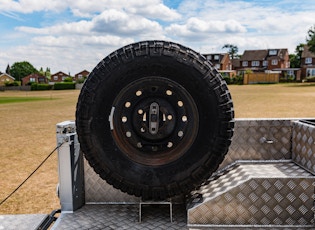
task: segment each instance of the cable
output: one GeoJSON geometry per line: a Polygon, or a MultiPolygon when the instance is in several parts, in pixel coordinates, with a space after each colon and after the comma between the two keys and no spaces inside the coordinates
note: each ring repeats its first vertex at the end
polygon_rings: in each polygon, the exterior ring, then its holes
{"type": "Polygon", "coordinates": [[[13,191],[3,200],[0,202],[0,206],[14,194],[20,187],[24,185],[33,174],[45,163],[48,159],[57,149],[61,147],[64,142],[62,143],[61,143],[56,147],[54,149],[39,165],[23,182],[13,191]]]}

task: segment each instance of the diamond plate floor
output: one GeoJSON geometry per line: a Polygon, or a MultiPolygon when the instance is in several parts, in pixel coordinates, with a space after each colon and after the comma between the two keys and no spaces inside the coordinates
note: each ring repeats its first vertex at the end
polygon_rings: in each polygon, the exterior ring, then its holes
{"type": "Polygon", "coordinates": [[[46,214],[20,214],[16,215],[0,215],[0,230],[18,230],[16,229],[23,230],[31,230],[36,229],[47,216],[46,214]]]}
{"type": "Polygon", "coordinates": [[[314,176],[292,162],[284,162],[286,163],[266,164],[249,164],[239,165],[220,175],[212,177],[209,181],[193,194],[188,204],[188,224],[207,225],[268,225],[279,226],[283,225],[288,226],[314,226],[314,215],[313,211],[314,199],[314,176]]]}
{"type": "Polygon", "coordinates": [[[139,224],[139,205],[134,204],[88,204],[73,213],[62,213],[53,227],[54,230],[87,229],[91,230],[96,229],[110,230],[123,229],[165,229],[172,230],[187,229],[186,212],[184,205],[177,205],[173,204],[173,223],[170,222],[169,209],[169,205],[142,205],[142,220],[139,224]]]}

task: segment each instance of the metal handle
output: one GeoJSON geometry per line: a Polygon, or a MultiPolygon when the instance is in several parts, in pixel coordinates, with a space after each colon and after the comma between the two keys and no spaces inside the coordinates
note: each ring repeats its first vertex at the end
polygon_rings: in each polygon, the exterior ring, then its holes
{"type": "Polygon", "coordinates": [[[273,144],[274,142],[274,140],[267,139],[266,137],[262,137],[260,140],[261,143],[273,144]]]}

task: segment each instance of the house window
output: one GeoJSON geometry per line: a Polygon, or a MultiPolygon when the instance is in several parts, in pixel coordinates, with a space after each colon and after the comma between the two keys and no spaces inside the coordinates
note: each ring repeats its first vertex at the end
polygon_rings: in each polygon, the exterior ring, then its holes
{"type": "Polygon", "coordinates": [[[54,80],[57,81],[58,80],[58,76],[54,76],[54,80]]]}
{"type": "Polygon", "coordinates": [[[273,65],[278,65],[278,60],[277,59],[273,59],[271,63],[273,65]]]}
{"type": "Polygon", "coordinates": [[[269,50],[269,55],[277,55],[277,50],[269,50]]]}
{"type": "Polygon", "coordinates": [[[294,71],[292,70],[288,70],[287,73],[288,76],[294,76],[294,71]]]}
{"type": "Polygon", "coordinates": [[[35,82],[36,80],[36,78],[31,77],[30,80],[30,82],[35,82]]]}
{"type": "Polygon", "coordinates": [[[64,81],[66,77],[67,76],[62,76],[62,81],[64,81]]]}
{"type": "Polygon", "coordinates": [[[207,57],[207,60],[211,60],[211,55],[207,55],[206,59],[207,57]]]}
{"type": "Polygon", "coordinates": [[[79,79],[82,79],[83,77],[82,73],[81,75],[80,73],[78,76],[79,79]]]}
{"type": "Polygon", "coordinates": [[[218,69],[220,69],[220,64],[215,64],[215,68],[218,69]]]}
{"type": "Polygon", "coordinates": [[[251,62],[252,66],[259,66],[260,62],[258,61],[253,61],[251,62]]]}
{"type": "Polygon", "coordinates": [[[306,76],[308,77],[315,76],[315,68],[307,68],[306,72],[306,76]]]}
{"type": "Polygon", "coordinates": [[[219,55],[214,55],[214,60],[219,60],[219,55]]]}
{"type": "Polygon", "coordinates": [[[305,60],[305,64],[311,64],[312,62],[312,58],[311,57],[307,57],[305,60]]]}
{"type": "Polygon", "coordinates": [[[242,64],[243,68],[244,67],[248,66],[248,61],[243,61],[242,64]]]}
{"type": "Polygon", "coordinates": [[[268,61],[263,61],[263,66],[268,66],[268,61]]]}

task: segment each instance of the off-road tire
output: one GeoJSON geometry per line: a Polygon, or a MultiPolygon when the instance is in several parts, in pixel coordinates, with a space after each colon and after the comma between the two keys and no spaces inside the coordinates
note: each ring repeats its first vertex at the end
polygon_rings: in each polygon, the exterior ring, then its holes
{"type": "Polygon", "coordinates": [[[233,133],[234,123],[234,113],[232,100],[225,81],[209,61],[205,57],[190,49],[179,44],[163,41],[144,41],[125,46],[117,50],[106,57],[95,67],[84,84],[78,99],[76,114],[76,126],[81,149],[89,163],[100,176],[115,187],[132,195],[140,196],[144,199],[163,199],[181,194],[186,194],[206,180],[219,166],[228,150],[233,133]]]}

